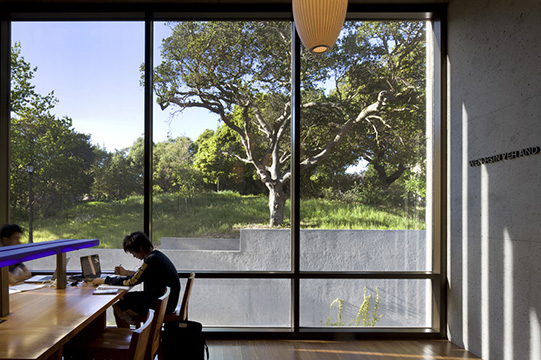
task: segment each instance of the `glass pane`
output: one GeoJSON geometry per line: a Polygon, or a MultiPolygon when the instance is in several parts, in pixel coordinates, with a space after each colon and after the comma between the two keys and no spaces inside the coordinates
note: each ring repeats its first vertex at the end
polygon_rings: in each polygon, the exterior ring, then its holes
{"type": "Polygon", "coordinates": [[[315,230],[301,230],[301,247],[302,251],[301,264],[303,271],[427,271],[427,265],[426,232],[421,230],[335,230],[317,229],[315,230]]]}
{"type": "MultiPolygon", "coordinates": [[[[144,60],[144,22],[13,22],[12,26],[11,95],[11,221],[22,225],[25,231],[23,241],[29,240],[36,242],[68,238],[99,238],[101,248],[119,248],[126,233],[143,229],[143,195],[141,138],[144,134],[144,93],[140,84],[141,72],[140,68],[144,60]]],[[[77,260],[71,260],[70,267],[80,268],[77,260]]]]}
{"type": "Polygon", "coordinates": [[[321,280],[301,280],[301,326],[310,327],[420,327],[430,327],[430,302],[431,286],[429,280],[396,280],[352,279],[341,280],[337,279],[321,280]]]}
{"type": "Polygon", "coordinates": [[[291,280],[279,279],[220,279],[216,280],[196,278],[190,300],[189,315],[191,319],[202,323],[207,327],[291,327],[291,304],[291,280]]]}
{"type": "Polygon", "coordinates": [[[391,270],[430,270],[430,234],[425,217],[428,191],[426,186],[428,133],[426,117],[426,39],[424,22],[369,22],[347,21],[336,44],[328,54],[314,56],[303,49],[301,63],[301,86],[302,98],[301,121],[302,154],[301,165],[301,269],[314,271],[391,270]]]}
{"type": "Polygon", "coordinates": [[[156,23],[154,85],[155,89],[153,239],[173,260],[179,269],[191,271],[204,270],[290,270],[289,204],[290,160],[290,44],[291,24],[282,22],[213,21],[209,22],[186,22],[156,23]]]}

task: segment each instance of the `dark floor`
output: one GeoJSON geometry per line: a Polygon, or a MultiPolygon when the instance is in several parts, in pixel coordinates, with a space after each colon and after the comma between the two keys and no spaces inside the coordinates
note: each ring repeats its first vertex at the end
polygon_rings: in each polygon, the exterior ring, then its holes
{"type": "Polygon", "coordinates": [[[255,360],[259,359],[270,360],[348,360],[352,359],[359,360],[369,359],[374,360],[399,360],[414,359],[433,360],[481,359],[445,340],[367,340],[345,341],[297,340],[207,340],[211,360],[255,360]]]}

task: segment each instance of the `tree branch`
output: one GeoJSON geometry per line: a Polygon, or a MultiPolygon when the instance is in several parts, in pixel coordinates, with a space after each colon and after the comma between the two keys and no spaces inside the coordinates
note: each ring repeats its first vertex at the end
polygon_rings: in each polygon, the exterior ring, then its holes
{"type": "Polygon", "coordinates": [[[356,124],[367,118],[369,116],[378,112],[382,107],[386,105],[386,97],[387,91],[381,91],[378,95],[377,101],[363,109],[355,119],[350,119],[344,123],[336,135],[326,146],[323,150],[316,155],[306,159],[300,163],[302,169],[319,164],[329,156],[332,150],[343,138],[350,129],[356,124]]]}

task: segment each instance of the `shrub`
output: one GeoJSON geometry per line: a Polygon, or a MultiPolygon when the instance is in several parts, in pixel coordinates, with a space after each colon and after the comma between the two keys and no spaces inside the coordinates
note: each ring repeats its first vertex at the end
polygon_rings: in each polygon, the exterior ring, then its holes
{"type": "MultiPolygon", "coordinates": [[[[349,322],[347,326],[375,326],[377,322],[384,316],[379,314],[379,293],[376,287],[376,297],[373,309],[371,309],[371,301],[372,295],[367,295],[367,288],[364,286],[363,297],[363,301],[359,307],[356,317],[349,322]]],[[[334,304],[338,304],[337,321],[333,322],[329,316],[325,324],[327,326],[346,326],[343,319],[344,307],[344,299],[337,298],[331,302],[330,307],[331,309],[334,304]]]]}

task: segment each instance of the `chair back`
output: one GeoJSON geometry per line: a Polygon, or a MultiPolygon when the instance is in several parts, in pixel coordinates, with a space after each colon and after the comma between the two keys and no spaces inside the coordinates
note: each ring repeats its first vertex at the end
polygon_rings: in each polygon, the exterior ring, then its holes
{"type": "Polygon", "coordinates": [[[187,281],[182,301],[179,313],[179,317],[180,321],[187,321],[188,319],[188,306],[191,293],[193,285],[193,282],[195,278],[195,274],[196,273],[192,272],[187,280],[187,281]]]}
{"type": "Polygon", "coordinates": [[[150,337],[147,348],[147,352],[146,359],[153,359],[159,348],[161,337],[161,330],[164,320],[164,318],[171,290],[171,287],[166,287],[166,291],[161,297],[157,299],[154,311],[155,311],[154,321],[151,326],[150,337]]]}
{"type": "Polygon", "coordinates": [[[150,308],[146,322],[140,327],[132,332],[132,336],[130,342],[128,359],[141,360],[145,360],[146,354],[147,349],[150,338],[151,326],[154,321],[155,310],[151,309],[150,308]]]}

